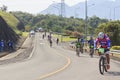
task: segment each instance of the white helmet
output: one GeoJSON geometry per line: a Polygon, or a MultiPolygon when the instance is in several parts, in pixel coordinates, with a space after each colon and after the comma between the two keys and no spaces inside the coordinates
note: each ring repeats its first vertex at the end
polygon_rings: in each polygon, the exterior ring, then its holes
{"type": "Polygon", "coordinates": [[[98,37],[98,38],[103,39],[104,37],[104,33],[103,32],[99,32],[98,37]]]}

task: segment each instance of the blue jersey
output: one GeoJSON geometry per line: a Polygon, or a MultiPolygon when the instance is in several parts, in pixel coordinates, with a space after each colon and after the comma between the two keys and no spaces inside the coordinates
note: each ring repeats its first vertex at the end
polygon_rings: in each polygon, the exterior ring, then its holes
{"type": "Polygon", "coordinates": [[[94,45],[94,40],[92,39],[88,41],[88,42],[90,46],[93,45],[94,45]]]}
{"type": "Polygon", "coordinates": [[[2,40],[0,43],[1,48],[2,47],[4,47],[4,42],[2,40]]]}

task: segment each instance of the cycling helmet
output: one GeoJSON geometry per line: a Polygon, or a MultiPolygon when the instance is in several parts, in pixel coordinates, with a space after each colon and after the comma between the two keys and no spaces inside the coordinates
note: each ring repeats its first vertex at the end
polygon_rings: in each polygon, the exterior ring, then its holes
{"type": "Polygon", "coordinates": [[[103,39],[104,37],[104,32],[99,32],[98,37],[99,39],[103,39]]]}

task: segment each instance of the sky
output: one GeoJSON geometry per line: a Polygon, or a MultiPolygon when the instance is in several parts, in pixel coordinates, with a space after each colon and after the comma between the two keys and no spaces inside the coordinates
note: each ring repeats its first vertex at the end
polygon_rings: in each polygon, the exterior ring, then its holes
{"type": "MultiPolygon", "coordinates": [[[[3,4],[8,7],[8,11],[18,11],[27,12],[32,14],[36,14],[41,12],[41,11],[45,9],[50,5],[54,3],[58,3],[62,1],[60,0],[0,0],[0,8],[3,4]]],[[[70,6],[77,4],[77,3],[85,1],[86,0],[65,0],[65,3],[70,6]]]]}

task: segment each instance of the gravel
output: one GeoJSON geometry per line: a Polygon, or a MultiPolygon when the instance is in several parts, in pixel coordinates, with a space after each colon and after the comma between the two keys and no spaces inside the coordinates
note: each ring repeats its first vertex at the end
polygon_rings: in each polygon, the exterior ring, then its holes
{"type": "MultiPolygon", "coordinates": [[[[33,39],[30,39],[28,47],[19,48],[24,51],[22,51],[22,52],[15,57],[10,59],[2,60],[0,61],[0,65],[6,64],[19,62],[24,60],[28,58],[30,55],[33,49],[33,46],[30,45],[33,45],[33,39]]],[[[13,53],[8,53],[11,54],[13,53]]]]}

